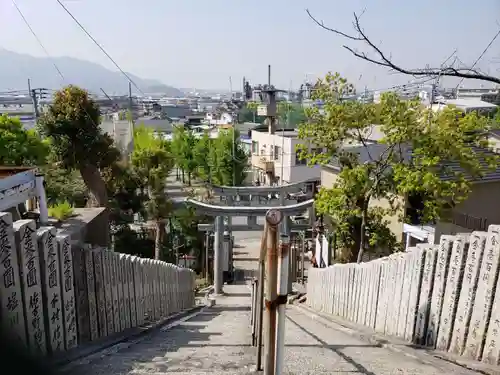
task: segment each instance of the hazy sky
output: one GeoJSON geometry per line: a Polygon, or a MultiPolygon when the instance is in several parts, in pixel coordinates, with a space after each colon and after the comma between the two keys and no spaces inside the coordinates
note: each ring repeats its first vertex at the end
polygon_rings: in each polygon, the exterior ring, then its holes
{"type": "MultiPolygon", "coordinates": [[[[358,86],[367,85],[371,88],[382,88],[408,81],[407,79],[357,59],[341,47],[345,40],[315,26],[305,12],[306,7],[326,24],[348,31],[352,29],[352,12],[367,9],[362,18],[365,31],[401,64],[410,67],[422,67],[426,65],[439,65],[455,48],[464,64],[474,62],[500,27],[500,0],[421,0],[417,1],[381,0],[172,0],[65,0],[66,5],[123,69],[145,78],[154,78],[177,87],[228,88],[231,75],[234,89],[240,89],[243,75],[253,83],[266,83],[267,63],[272,65],[272,82],[282,88],[298,87],[308,75],[313,79],[330,71],[338,71],[358,86]]],[[[56,56],[71,56],[96,62],[115,70],[113,65],[54,0],[17,0],[17,3],[51,55],[56,56]]],[[[0,47],[18,52],[41,56],[46,56],[9,0],[0,0],[0,47]]],[[[500,37],[478,65],[491,74],[500,75],[500,37]]]]}

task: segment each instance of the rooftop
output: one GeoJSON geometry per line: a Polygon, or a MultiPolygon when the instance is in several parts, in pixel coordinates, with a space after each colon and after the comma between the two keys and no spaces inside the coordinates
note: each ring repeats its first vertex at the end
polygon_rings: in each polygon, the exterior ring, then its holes
{"type": "MultiPolygon", "coordinates": [[[[366,163],[373,159],[376,160],[380,158],[387,148],[387,145],[379,143],[373,143],[366,146],[345,147],[344,150],[349,153],[358,154],[358,162],[361,164],[366,163]]],[[[478,155],[481,165],[481,171],[484,176],[475,182],[483,182],[500,181],[500,165],[497,165],[496,169],[491,170],[488,165],[487,158],[498,155],[491,151],[483,148],[473,147],[474,152],[478,155]]],[[[441,178],[444,180],[449,180],[453,179],[456,173],[462,173],[470,180],[475,180],[471,175],[467,176],[467,172],[462,168],[458,162],[454,161],[442,162],[446,169],[442,171],[441,178]]],[[[325,167],[338,171],[340,166],[338,159],[334,159],[325,167]]],[[[409,161],[411,157],[411,150],[408,151],[404,158],[409,161]]]]}

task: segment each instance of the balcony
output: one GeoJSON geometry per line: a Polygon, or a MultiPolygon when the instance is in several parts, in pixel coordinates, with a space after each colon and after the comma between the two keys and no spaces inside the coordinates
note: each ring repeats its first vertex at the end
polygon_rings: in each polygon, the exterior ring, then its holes
{"type": "Polygon", "coordinates": [[[265,157],[261,156],[254,156],[252,162],[253,165],[258,168],[262,170],[266,173],[273,173],[274,171],[274,162],[272,161],[267,160],[265,157]]]}

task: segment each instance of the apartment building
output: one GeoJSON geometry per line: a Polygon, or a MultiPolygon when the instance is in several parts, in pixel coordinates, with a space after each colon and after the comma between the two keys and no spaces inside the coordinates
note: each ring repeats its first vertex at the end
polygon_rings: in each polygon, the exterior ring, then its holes
{"type": "MultiPolygon", "coordinates": [[[[297,130],[290,129],[276,130],[274,134],[270,134],[267,127],[261,127],[251,130],[251,163],[255,182],[257,181],[261,184],[270,185],[284,183],[286,184],[308,180],[319,180],[321,173],[321,168],[318,166],[307,166],[306,160],[299,160],[296,146],[305,142],[299,139],[297,130]]],[[[315,149],[314,146],[309,145],[310,150],[316,152],[322,152],[322,149],[315,149]]]]}

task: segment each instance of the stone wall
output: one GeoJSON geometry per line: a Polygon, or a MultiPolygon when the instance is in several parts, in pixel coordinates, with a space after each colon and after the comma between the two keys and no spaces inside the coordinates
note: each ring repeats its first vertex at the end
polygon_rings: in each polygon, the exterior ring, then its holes
{"type": "Polygon", "coordinates": [[[440,245],[419,245],[404,253],[398,253],[366,263],[336,265],[321,269],[310,269],[307,291],[307,302],[313,309],[342,317],[355,323],[371,327],[375,331],[386,335],[397,336],[413,343],[496,365],[500,364],[500,281],[499,277],[500,251],[500,226],[490,226],[488,232],[477,232],[441,237],[440,245]]]}
{"type": "Polygon", "coordinates": [[[32,353],[38,355],[49,355],[72,349],[85,342],[95,340],[158,320],[194,306],[194,274],[191,270],[180,268],[164,262],[117,253],[101,248],[96,248],[73,241],[68,231],[57,230],[53,227],[42,227],[37,229],[34,220],[22,220],[13,222],[11,213],[0,213],[0,321],[13,340],[29,348],[32,353]]]}

